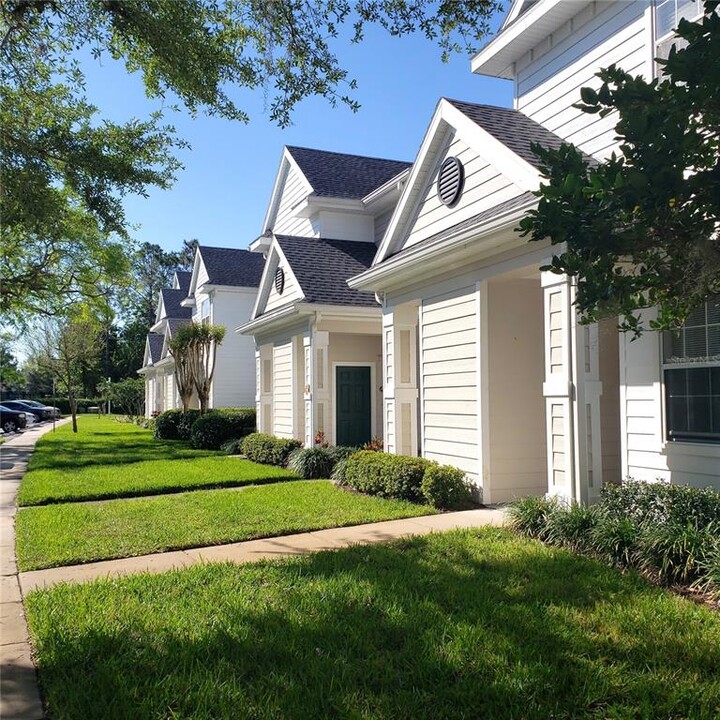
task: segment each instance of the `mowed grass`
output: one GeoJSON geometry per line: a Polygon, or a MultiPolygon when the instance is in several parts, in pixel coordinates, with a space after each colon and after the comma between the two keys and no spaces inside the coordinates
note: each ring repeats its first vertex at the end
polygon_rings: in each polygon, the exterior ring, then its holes
{"type": "Polygon", "coordinates": [[[435,512],[432,508],[405,502],[366,496],[341,490],[328,481],[294,481],[229,490],[201,490],[170,495],[91,502],[59,504],[22,508],[16,515],[16,544],[19,567],[22,571],[115,558],[127,557],[174,549],[211,545],[313,530],[431,514],[435,512]]]}
{"type": "Polygon", "coordinates": [[[84,500],[115,498],[175,492],[197,488],[242,486],[246,484],[270,482],[297,478],[296,474],[284,468],[258,464],[225,455],[221,456],[164,460],[154,460],[118,465],[103,464],[75,469],[44,469],[31,471],[23,479],[17,502],[23,506],[84,500]]]}
{"type": "Polygon", "coordinates": [[[70,423],[61,426],[40,438],[29,461],[28,470],[58,470],[67,469],[73,471],[81,467],[102,465],[115,466],[152,460],[168,460],[199,457],[218,456],[220,452],[190,449],[186,443],[178,441],[161,441],[154,439],[150,431],[130,423],[119,423],[112,416],[80,415],[78,419],[78,433],[74,434],[70,423]]]}
{"type": "Polygon", "coordinates": [[[513,536],[499,529],[450,533],[254,565],[205,565],[157,576],[146,575],[30,593],[26,606],[43,690],[52,718],[67,720],[158,718],[243,719],[371,718],[375,720],[545,719],[666,718],[716,719],[720,711],[720,616],[652,586],[633,573],[623,575],[594,561],[513,536]]]}

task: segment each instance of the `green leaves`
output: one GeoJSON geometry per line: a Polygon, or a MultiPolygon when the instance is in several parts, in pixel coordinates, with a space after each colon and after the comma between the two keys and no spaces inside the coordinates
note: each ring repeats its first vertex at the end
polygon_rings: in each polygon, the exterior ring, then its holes
{"type": "Polygon", "coordinates": [[[649,324],[654,329],[675,328],[709,296],[720,293],[720,82],[720,17],[712,11],[719,3],[706,3],[706,15],[700,23],[682,22],[678,33],[689,42],[686,48],[672,52],[665,66],[666,77],[661,81],[633,77],[614,65],[599,72],[600,89],[583,88],[578,108],[588,113],[617,114],[616,132],[620,142],[618,152],[602,163],[589,164],[575,147],[565,144],[556,151],[534,147],[547,180],[538,191],[538,207],[520,223],[520,230],[533,241],[549,238],[553,245],[565,245],[563,252],[555,256],[548,269],[577,279],[577,309],[588,323],[608,316],[620,316],[621,327],[639,334],[644,328],[637,311],[650,306],[658,306],[658,319],[649,324]]]}

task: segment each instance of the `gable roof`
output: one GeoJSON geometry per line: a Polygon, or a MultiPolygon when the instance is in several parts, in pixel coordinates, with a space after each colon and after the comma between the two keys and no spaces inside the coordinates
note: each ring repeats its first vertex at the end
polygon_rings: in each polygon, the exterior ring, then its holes
{"type": "Polygon", "coordinates": [[[447,101],[518,156],[534,167],[540,169],[539,160],[530,147],[532,142],[551,149],[558,149],[564,141],[557,135],[517,110],[502,107],[470,103],[446,98],[447,101]]]}
{"type": "Polygon", "coordinates": [[[151,365],[158,362],[161,358],[164,339],[164,335],[157,333],[151,333],[153,332],[147,334],[147,345],[149,353],[149,360],[151,365]]]}
{"type": "Polygon", "coordinates": [[[178,285],[178,289],[183,290],[186,294],[189,290],[192,273],[191,271],[176,271],[175,276],[177,280],[178,285]]]}
{"type": "Polygon", "coordinates": [[[202,245],[198,247],[198,252],[201,258],[208,276],[208,284],[241,287],[259,287],[265,261],[261,254],[239,249],[214,247],[202,245]]]}
{"type": "Polygon", "coordinates": [[[167,331],[165,337],[172,337],[180,327],[191,324],[192,320],[189,318],[180,319],[182,318],[169,318],[167,324],[167,331]]]}
{"type": "Polygon", "coordinates": [[[350,288],[346,283],[349,278],[362,272],[370,267],[376,251],[375,243],[324,239],[282,236],[276,236],[276,240],[301,287],[304,297],[304,302],[319,304],[376,307],[378,303],[372,294],[350,288]]]}
{"type": "Polygon", "coordinates": [[[187,295],[187,290],[177,289],[171,289],[165,288],[160,291],[163,305],[165,318],[190,318],[192,314],[191,308],[182,307],[181,302],[187,295]]]}
{"type": "Polygon", "coordinates": [[[295,161],[317,196],[353,199],[361,199],[410,167],[412,163],[401,161],[369,157],[293,146],[287,146],[287,150],[295,161]]]}

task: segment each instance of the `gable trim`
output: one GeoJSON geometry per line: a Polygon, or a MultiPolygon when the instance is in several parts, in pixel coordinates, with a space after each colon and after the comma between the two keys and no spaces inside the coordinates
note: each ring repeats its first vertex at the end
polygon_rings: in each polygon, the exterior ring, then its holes
{"type": "Polygon", "coordinates": [[[284,147],[267,211],[263,221],[262,234],[269,230],[273,230],[286,182],[292,168],[298,173],[304,184],[307,196],[314,191],[308,180],[286,146],[284,147]]]}
{"type": "Polygon", "coordinates": [[[427,194],[433,171],[437,163],[437,158],[446,151],[451,131],[473,149],[484,159],[506,177],[523,192],[535,190],[539,187],[541,176],[539,171],[467,116],[443,97],[439,102],[422,144],[408,181],[405,186],[374,260],[373,266],[382,262],[397,249],[396,245],[405,239],[411,223],[427,194]]]}
{"type": "Polygon", "coordinates": [[[274,280],[275,268],[282,262],[291,279],[300,290],[302,297],[294,302],[300,302],[305,296],[304,291],[293,271],[276,238],[273,236],[272,243],[265,264],[256,299],[250,316],[251,320],[255,320],[262,315],[268,299],[274,280]]]}

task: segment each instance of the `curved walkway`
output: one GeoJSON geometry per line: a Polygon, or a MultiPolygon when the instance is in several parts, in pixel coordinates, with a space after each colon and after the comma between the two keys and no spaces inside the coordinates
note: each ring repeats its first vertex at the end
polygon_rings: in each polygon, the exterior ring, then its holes
{"type": "MultiPolygon", "coordinates": [[[[37,685],[35,668],[32,659],[15,557],[14,519],[17,493],[30,456],[39,437],[53,430],[52,423],[41,426],[35,426],[14,437],[3,436],[5,441],[0,447],[0,719],[5,720],[41,720],[44,714],[37,685]]],[[[56,426],[70,422],[68,418],[57,422],[56,426]]]]}
{"type": "Polygon", "coordinates": [[[207,562],[227,562],[244,563],[341,548],[356,544],[381,543],[402,537],[422,535],[445,530],[504,524],[505,512],[500,508],[487,508],[323,530],[214,546],[204,547],[70,566],[18,573],[14,545],[14,519],[17,493],[31,453],[38,438],[53,428],[49,426],[27,431],[0,446],[0,564],[1,571],[0,620],[0,658],[1,662],[0,717],[4,720],[42,720],[44,715],[38,689],[21,597],[31,591],[65,582],[74,583],[146,572],[157,573],[207,562]]]}

